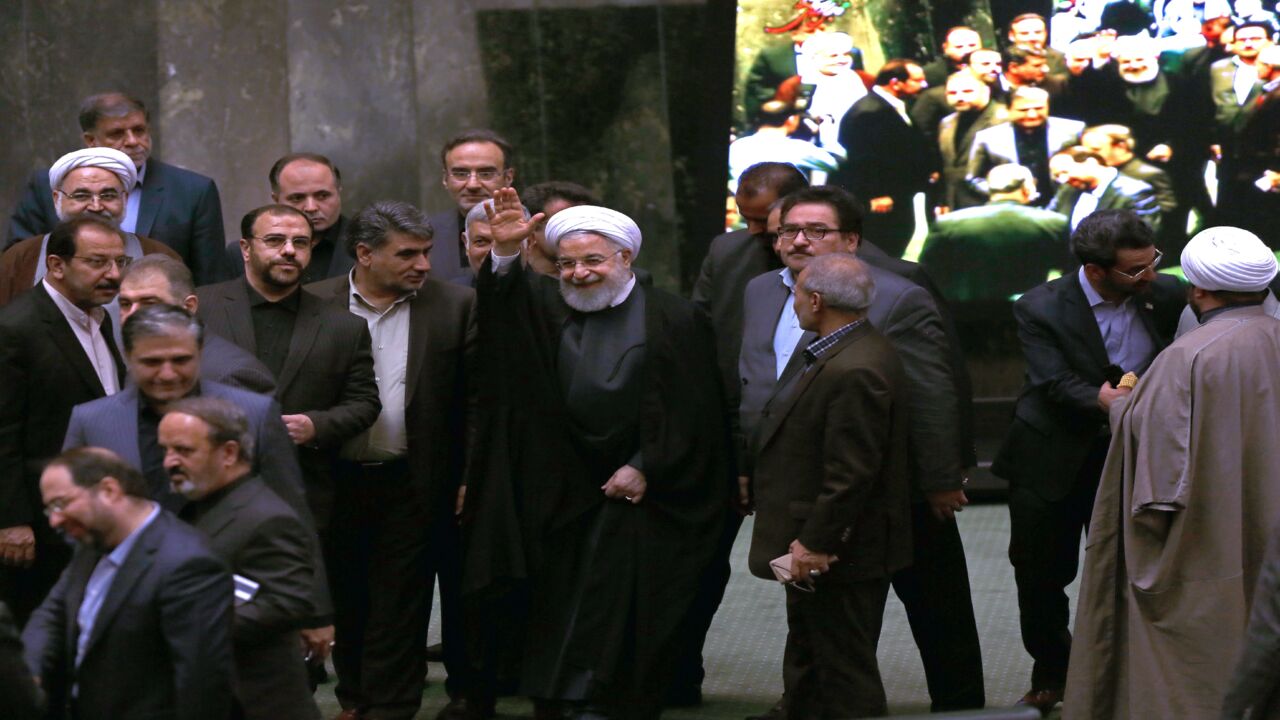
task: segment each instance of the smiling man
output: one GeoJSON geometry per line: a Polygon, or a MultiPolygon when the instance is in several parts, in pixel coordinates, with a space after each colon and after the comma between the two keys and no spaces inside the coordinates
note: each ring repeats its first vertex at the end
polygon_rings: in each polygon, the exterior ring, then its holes
{"type": "Polygon", "coordinates": [[[462,284],[470,284],[473,277],[463,238],[465,216],[477,204],[492,197],[500,189],[513,186],[516,171],[512,164],[514,150],[511,144],[495,132],[484,128],[466,131],[448,140],[441,149],[441,183],[454,202],[454,207],[432,215],[429,219],[435,233],[430,257],[433,277],[462,284]]]}
{"type": "MultiPolygon", "coordinates": [[[[84,143],[87,148],[113,148],[128,155],[136,171],[136,180],[124,189],[129,193],[126,212],[121,215],[121,230],[153,238],[173,249],[192,270],[199,283],[212,282],[217,273],[225,240],[219,195],[215,183],[207,177],[151,158],[152,139],[147,108],[136,98],[117,91],[88,96],[81,104],[79,118],[84,143]]],[[[32,175],[23,198],[11,217],[8,236],[10,244],[21,238],[48,232],[58,219],[49,177],[42,171],[32,175]]]]}

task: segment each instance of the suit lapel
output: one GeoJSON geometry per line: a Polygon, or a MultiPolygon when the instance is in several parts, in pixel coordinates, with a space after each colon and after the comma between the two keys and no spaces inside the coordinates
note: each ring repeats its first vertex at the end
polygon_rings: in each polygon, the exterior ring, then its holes
{"type": "Polygon", "coordinates": [[[429,346],[431,315],[430,311],[431,299],[429,295],[434,291],[429,280],[410,303],[410,322],[406,386],[404,399],[406,407],[412,402],[418,379],[422,373],[429,346]]]}
{"type": "Polygon", "coordinates": [[[278,380],[278,395],[283,396],[305,360],[321,328],[321,316],[324,306],[322,301],[305,290],[300,290],[301,296],[295,325],[290,341],[289,349],[278,380]]]}
{"type": "MultiPolygon", "coordinates": [[[[96,397],[103,397],[106,393],[103,385],[69,323],[42,285],[36,285],[37,305],[42,318],[48,327],[49,336],[68,363],[94,393],[96,397]]],[[[104,329],[110,330],[104,324],[104,329]]]]}
{"type": "Polygon", "coordinates": [[[111,623],[124,600],[135,587],[138,580],[151,565],[153,556],[157,550],[161,535],[159,527],[166,520],[163,510],[141,534],[122,565],[117,571],[94,622],[85,650],[86,658],[111,623]]]}
{"type": "Polygon", "coordinates": [[[65,638],[66,656],[73,664],[76,657],[80,629],[78,622],[79,611],[84,599],[85,592],[93,569],[102,554],[90,549],[84,549],[74,555],[70,565],[67,570],[69,583],[68,594],[66,600],[66,626],[68,630],[65,638]]]}
{"type": "Polygon", "coordinates": [[[126,380],[126,366],[123,358],[115,342],[114,331],[110,312],[106,313],[101,328],[101,333],[115,364],[117,379],[120,387],[124,387],[126,380]]]}
{"type": "Polygon", "coordinates": [[[1105,367],[1110,364],[1103,339],[1095,318],[1082,288],[1077,274],[1068,275],[1064,298],[1068,303],[1069,310],[1064,319],[1073,326],[1077,335],[1083,339],[1090,353],[1099,367],[1105,367]]]}
{"type": "Polygon", "coordinates": [[[954,166],[959,155],[957,146],[955,142],[956,128],[958,121],[958,114],[952,114],[944,118],[939,125],[939,148],[944,160],[944,164],[948,166],[954,166]]]}
{"type": "MultiPolygon", "coordinates": [[[[229,282],[225,286],[223,312],[225,313],[226,327],[230,330],[231,340],[251,354],[257,356],[256,340],[253,329],[250,303],[246,285],[247,281],[242,278],[229,282]]],[[[283,382],[278,385],[283,388],[283,382]]]]}
{"type": "Polygon", "coordinates": [[[136,223],[135,234],[139,235],[150,236],[156,219],[165,199],[164,173],[159,162],[155,160],[149,160],[146,177],[142,186],[142,196],[139,206],[139,215],[136,223]]]}
{"type": "MultiPolygon", "coordinates": [[[[794,382],[794,390],[787,391],[784,397],[776,392],[766,405],[766,410],[769,414],[761,433],[758,448],[763,449],[796,405],[797,401],[820,374],[828,362],[845,348],[870,331],[870,323],[865,323],[840,340],[829,350],[805,373],[801,364],[797,372],[803,373],[794,382]]],[[[778,389],[783,389],[792,384],[793,377],[784,372],[783,378],[779,380],[778,389]]]]}
{"type": "Polygon", "coordinates": [[[195,525],[203,532],[211,538],[215,538],[242,513],[239,511],[249,505],[253,494],[244,484],[249,479],[245,478],[240,485],[234,488],[223,498],[210,507],[195,525]]]}

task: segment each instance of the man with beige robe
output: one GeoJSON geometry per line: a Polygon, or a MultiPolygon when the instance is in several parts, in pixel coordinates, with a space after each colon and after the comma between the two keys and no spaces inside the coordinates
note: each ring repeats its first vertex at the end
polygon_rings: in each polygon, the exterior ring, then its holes
{"type": "Polygon", "coordinates": [[[1278,267],[1274,255],[1254,234],[1237,228],[1217,227],[1200,232],[1183,250],[1182,267],[1191,286],[1190,300],[1203,324],[1179,338],[1156,358],[1129,398],[1111,407],[1113,437],[1092,516],[1064,703],[1064,718],[1217,718],[1243,643],[1252,598],[1268,542],[1280,527],[1280,444],[1274,440],[1280,417],[1280,324],[1261,307],[1278,267]]]}

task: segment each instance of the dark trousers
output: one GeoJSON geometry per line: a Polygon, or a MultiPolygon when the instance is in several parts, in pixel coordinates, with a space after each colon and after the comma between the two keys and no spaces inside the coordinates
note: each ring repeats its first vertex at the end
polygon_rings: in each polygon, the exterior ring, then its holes
{"type": "Polygon", "coordinates": [[[1069,599],[1064,589],[1075,579],[1078,569],[1081,534],[1087,529],[1108,444],[1108,437],[1096,440],[1069,493],[1063,498],[1048,500],[1031,489],[1017,485],[1011,487],[1008,500],[1011,524],[1009,556],[1014,569],[1017,587],[1021,630],[1024,646],[1034,660],[1031,683],[1033,690],[1062,689],[1065,685],[1071,644],[1069,599]]]}
{"type": "Polygon", "coordinates": [[[674,695],[699,689],[705,677],[702,652],[708,632],[723,598],[731,574],[730,555],[743,520],[735,510],[729,510],[727,515],[714,557],[700,578],[698,591],[694,597],[683,629],[679,634],[680,645],[674,667],[670,688],[674,695]]]}
{"type": "MultiPolygon", "coordinates": [[[[371,468],[344,462],[338,481],[335,509],[325,543],[335,615],[334,667],[339,678],[334,692],[344,709],[358,709],[368,718],[412,718],[420,707],[426,672],[425,648],[432,601],[431,587],[435,576],[460,576],[459,546],[451,512],[432,512],[408,481],[407,465],[401,461],[371,468]]],[[[447,621],[443,626],[445,644],[465,659],[449,668],[448,686],[466,682],[465,648],[460,638],[450,639],[447,621]]],[[[447,587],[456,594],[457,582],[450,582],[447,587]]],[[[445,593],[444,609],[451,607],[445,593]]]]}
{"type": "Polygon", "coordinates": [[[785,589],[788,632],[783,661],[784,703],[786,720],[825,720],[829,718],[878,717],[887,714],[887,701],[877,662],[876,652],[889,585],[888,578],[860,581],[847,579],[837,565],[829,574],[817,579],[815,592],[807,593],[789,586],[785,589]]]}
{"type": "Polygon", "coordinates": [[[895,573],[892,579],[893,589],[905,607],[911,630],[921,656],[934,712],[982,708],[985,703],[985,696],[981,653],[972,602],[963,544],[955,521],[941,521],[934,517],[927,502],[912,504],[913,565],[895,573]]]}

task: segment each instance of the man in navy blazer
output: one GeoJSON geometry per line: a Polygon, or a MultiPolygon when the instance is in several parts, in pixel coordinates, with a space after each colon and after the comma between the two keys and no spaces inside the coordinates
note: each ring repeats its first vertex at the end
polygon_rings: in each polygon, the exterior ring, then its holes
{"type": "Polygon", "coordinates": [[[462,235],[464,228],[463,219],[474,206],[491,197],[497,190],[513,185],[516,169],[511,165],[514,149],[507,140],[491,130],[476,129],[466,131],[448,140],[441,149],[442,183],[454,201],[456,206],[428,217],[434,232],[434,240],[430,252],[431,276],[437,279],[471,286],[474,275],[470,267],[462,235]]]}
{"type": "MultiPolygon", "coordinates": [[[[79,118],[86,147],[107,146],[123,151],[132,158],[137,167],[141,193],[129,188],[128,210],[121,225],[123,230],[163,242],[179,254],[201,284],[214,281],[220,266],[225,241],[219,194],[215,182],[208,177],[150,158],[152,144],[147,110],[141,101],[123,93],[111,92],[91,96],[82,103],[79,118]]],[[[48,233],[58,221],[46,168],[32,173],[25,193],[11,216],[6,247],[20,239],[48,233]]]]}
{"type": "Polygon", "coordinates": [[[74,559],[26,626],[23,636],[27,665],[48,697],[47,718],[86,720],[145,717],[178,720],[224,720],[231,715],[231,643],[233,586],[230,574],[209,548],[202,534],[147,499],[147,483],[139,472],[109,450],[84,448],[63,453],[52,461],[41,477],[42,500],[53,526],[76,540],[74,559]]]}

